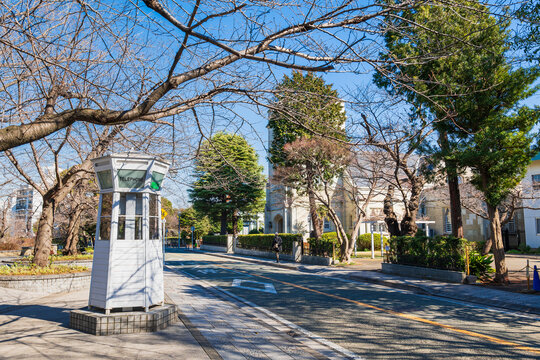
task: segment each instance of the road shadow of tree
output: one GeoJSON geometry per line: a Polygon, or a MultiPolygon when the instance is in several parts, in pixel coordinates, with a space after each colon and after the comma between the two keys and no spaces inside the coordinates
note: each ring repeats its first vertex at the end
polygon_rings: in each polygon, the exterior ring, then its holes
{"type": "MultiPolygon", "coordinates": [[[[265,308],[282,317],[314,333],[366,357],[412,359],[445,358],[481,358],[496,357],[508,359],[537,359],[537,354],[521,350],[507,343],[498,342],[495,338],[537,349],[538,321],[536,316],[517,316],[500,311],[490,311],[482,307],[472,307],[456,301],[450,301],[376,285],[319,277],[281,269],[269,268],[251,264],[253,270],[243,274],[238,271],[238,277],[256,274],[259,282],[272,282],[278,291],[276,295],[234,287],[229,279],[215,282],[224,290],[265,308]],[[491,341],[482,335],[492,337],[491,341]],[[302,289],[293,285],[301,285],[302,289]]],[[[172,266],[183,266],[187,269],[204,265],[221,270],[229,268],[236,272],[239,262],[216,260],[211,262],[183,261],[166,263],[172,266]]],[[[219,297],[233,302],[241,309],[250,305],[230,298],[227,294],[206,291],[206,296],[219,297]]],[[[211,281],[215,273],[200,272],[196,276],[211,281]]],[[[194,286],[183,290],[201,296],[201,287],[194,286]]]]}

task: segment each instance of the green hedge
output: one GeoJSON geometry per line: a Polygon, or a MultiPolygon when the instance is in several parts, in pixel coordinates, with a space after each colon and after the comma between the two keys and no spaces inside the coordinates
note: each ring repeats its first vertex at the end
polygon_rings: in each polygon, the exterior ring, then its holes
{"type": "Polygon", "coordinates": [[[465,247],[467,240],[451,236],[438,236],[431,238],[424,236],[397,236],[391,238],[389,241],[390,248],[389,257],[390,262],[398,264],[427,267],[446,270],[464,271],[464,261],[465,247]]]}
{"type": "Polygon", "coordinates": [[[314,238],[308,238],[309,246],[309,255],[315,256],[319,256],[332,257],[333,255],[334,245],[335,243],[335,253],[336,257],[340,257],[340,246],[338,241],[336,232],[328,232],[322,234],[321,240],[318,241],[314,238]]]}
{"type": "MultiPolygon", "coordinates": [[[[357,250],[360,251],[367,250],[371,250],[371,233],[367,233],[365,234],[359,235],[357,242],[357,250]]],[[[374,249],[380,251],[381,249],[380,233],[374,233],[374,249]]],[[[384,246],[388,245],[388,238],[383,236],[383,238],[384,246]]]]}
{"type": "MultiPolygon", "coordinates": [[[[274,239],[275,235],[273,234],[252,234],[250,235],[239,235],[237,238],[237,247],[245,249],[264,251],[272,251],[272,243],[274,239]]],[[[293,241],[302,242],[302,234],[279,234],[282,240],[282,253],[288,254],[292,254],[292,245],[293,241]]]]}
{"type": "Polygon", "coordinates": [[[207,236],[203,236],[203,240],[202,244],[205,245],[221,246],[226,247],[227,245],[227,235],[205,235],[207,236]]]}

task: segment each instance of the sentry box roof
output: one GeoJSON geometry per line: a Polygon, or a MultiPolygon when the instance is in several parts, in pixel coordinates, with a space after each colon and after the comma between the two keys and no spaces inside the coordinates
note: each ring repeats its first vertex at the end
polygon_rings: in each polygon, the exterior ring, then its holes
{"type": "Polygon", "coordinates": [[[114,153],[98,158],[92,159],[99,186],[101,192],[111,192],[115,191],[126,192],[160,192],[163,180],[171,163],[155,156],[145,154],[138,152],[127,152],[125,153],[114,153]]]}

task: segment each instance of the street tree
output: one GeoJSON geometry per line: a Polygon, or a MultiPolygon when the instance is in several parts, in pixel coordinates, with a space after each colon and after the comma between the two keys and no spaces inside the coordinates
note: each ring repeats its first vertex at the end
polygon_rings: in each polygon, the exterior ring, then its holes
{"type": "Polygon", "coordinates": [[[194,229],[194,239],[199,239],[210,232],[212,228],[211,222],[208,216],[200,213],[195,210],[194,207],[190,207],[181,211],[179,220],[181,229],[189,233],[191,233],[192,226],[194,229]]]}
{"type": "Polygon", "coordinates": [[[403,99],[399,97],[390,97],[386,94],[374,94],[368,88],[365,92],[358,94],[354,106],[359,116],[353,122],[357,128],[352,138],[357,146],[365,146],[373,148],[384,154],[380,159],[383,170],[382,184],[386,189],[383,212],[385,216],[385,222],[391,236],[398,236],[403,235],[414,236],[418,228],[416,222],[422,191],[427,179],[424,173],[427,163],[419,153],[423,143],[430,137],[433,131],[427,124],[426,119],[416,113],[412,116],[404,110],[398,111],[402,106],[403,99]],[[404,213],[400,222],[394,208],[394,204],[399,202],[403,204],[404,213]]]}
{"type": "Polygon", "coordinates": [[[438,134],[438,139],[428,151],[435,168],[443,171],[448,183],[452,232],[454,236],[463,237],[463,230],[458,179],[462,166],[457,162],[455,130],[455,119],[470,109],[471,96],[490,87],[493,83],[485,81],[485,72],[490,70],[486,66],[493,61],[493,55],[504,51],[505,24],[498,24],[496,19],[490,16],[487,6],[482,5],[476,0],[460,0],[450,4],[436,2],[424,4],[413,10],[399,11],[399,17],[389,17],[389,27],[384,39],[389,52],[382,57],[389,61],[391,57],[397,61],[384,66],[386,72],[378,72],[375,76],[375,83],[393,94],[405,95],[409,102],[414,104],[411,111],[427,113],[432,119],[432,123],[438,134]],[[426,58],[427,60],[402,64],[405,60],[412,58],[426,58]],[[442,162],[444,166],[438,166],[437,162],[442,162]],[[421,28],[416,24],[425,24],[421,28]]]}
{"type": "MultiPolygon", "coordinates": [[[[54,213],[54,226],[58,226],[63,217],[64,229],[65,245],[62,251],[63,255],[74,255],[79,251],[77,246],[83,234],[85,228],[94,227],[96,222],[99,197],[97,195],[99,191],[96,183],[93,177],[85,177],[74,185],[72,189],[58,205],[54,213]]],[[[65,175],[66,170],[60,175],[65,175]]],[[[84,239],[85,245],[87,239],[84,239]]]]}
{"type": "Polygon", "coordinates": [[[0,133],[0,152],[49,136],[78,122],[106,125],[118,125],[139,121],[171,123],[170,117],[203,105],[244,101],[257,102],[257,97],[274,69],[283,68],[307,71],[328,71],[338,67],[342,70],[361,71],[359,64],[377,68],[378,62],[370,34],[378,31],[385,15],[393,10],[415,6],[416,1],[408,0],[390,5],[378,2],[363,5],[357,1],[316,3],[299,1],[296,6],[272,1],[240,2],[163,2],[159,0],[109,2],[96,0],[68,2],[26,0],[0,3],[0,64],[2,76],[0,97],[4,103],[0,133]]]}
{"type": "Polygon", "coordinates": [[[354,240],[348,237],[335,205],[344,202],[343,193],[340,189],[343,185],[342,177],[344,172],[351,160],[351,154],[349,145],[344,143],[338,145],[333,139],[318,137],[301,137],[284,145],[283,150],[285,157],[285,165],[278,167],[274,173],[274,180],[296,189],[301,195],[311,191],[314,199],[323,206],[326,214],[335,225],[338,241],[341,247],[341,260],[349,263],[353,248],[354,240]]]}
{"type": "MultiPolygon", "coordinates": [[[[111,128],[107,127],[96,135],[86,134],[89,148],[83,149],[76,143],[81,139],[77,136],[71,137],[71,131],[64,131],[56,141],[49,139],[29,144],[31,152],[11,150],[7,150],[5,154],[15,172],[39,193],[42,197],[42,209],[38,225],[35,243],[33,263],[40,267],[48,264],[53,235],[54,221],[54,215],[58,205],[83,181],[88,181],[94,177],[93,167],[91,159],[101,156],[105,152],[122,129],[116,126],[111,128]],[[79,157],[81,162],[74,165],[65,171],[61,170],[61,161],[66,155],[65,151],[69,153],[72,158],[79,157]],[[37,172],[37,178],[33,175],[37,172]]],[[[90,133],[94,130],[87,129],[90,133]]]]}
{"type": "MultiPolygon", "coordinates": [[[[275,100],[270,112],[268,126],[272,133],[272,142],[270,146],[270,160],[274,167],[294,168],[303,165],[294,163],[296,157],[286,153],[285,146],[303,138],[305,143],[310,138],[315,136],[320,138],[324,136],[339,142],[345,140],[344,127],[346,117],[342,103],[336,91],[321,78],[312,73],[303,74],[299,72],[293,72],[291,77],[285,76],[275,92],[275,100]]],[[[315,180],[309,177],[300,182],[289,182],[289,184],[297,184],[294,190],[300,190],[308,196],[310,217],[315,238],[320,239],[323,229],[323,222],[317,211],[316,188],[315,180]]],[[[322,144],[316,140],[313,144],[322,144]]],[[[303,162],[302,157],[298,161],[303,162]]]]}
{"type": "Polygon", "coordinates": [[[353,225],[353,230],[351,236],[353,242],[357,239],[360,233],[360,229],[365,220],[379,220],[371,218],[372,214],[368,214],[368,208],[373,200],[385,194],[384,189],[386,173],[388,169],[388,160],[386,152],[374,147],[369,147],[365,145],[352,147],[352,156],[349,164],[346,168],[343,178],[343,190],[350,200],[356,211],[356,216],[353,225]]]}
{"type": "Polygon", "coordinates": [[[518,105],[520,101],[531,95],[535,91],[530,87],[540,74],[538,67],[513,69],[507,57],[509,21],[501,22],[489,14],[488,8],[475,0],[461,0],[462,8],[440,4],[427,4],[412,11],[404,11],[401,25],[393,26],[397,31],[390,31],[385,39],[390,52],[398,59],[422,57],[428,53],[434,56],[433,60],[403,66],[396,70],[391,64],[389,71],[403,84],[409,87],[396,86],[385,76],[377,76],[378,83],[393,92],[404,94],[417,110],[427,109],[434,119],[433,124],[439,135],[438,148],[431,151],[431,155],[443,160],[449,186],[453,230],[458,236],[462,236],[462,230],[456,229],[455,220],[461,227],[461,215],[458,176],[459,169],[469,168],[473,171],[472,183],[484,194],[490,219],[494,248],[497,281],[507,282],[507,270],[505,264],[498,207],[509,193],[521,180],[534,151],[531,146],[535,135],[532,130],[537,121],[538,112],[518,105]],[[410,27],[409,23],[426,23],[426,28],[410,27]],[[449,48],[455,48],[454,53],[448,56],[438,56],[442,52],[447,52],[449,48]]]}
{"type": "Polygon", "coordinates": [[[263,168],[258,163],[258,155],[242,136],[221,132],[216,134],[211,138],[204,141],[195,160],[195,180],[192,188],[188,191],[194,207],[199,213],[206,214],[221,221],[221,234],[226,234],[228,221],[232,221],[233,233],[236,237],[238,230],[238,221],[243,213],[257,213],[264,209],[265,188],[266,180],[262,173],[263,168]]]}

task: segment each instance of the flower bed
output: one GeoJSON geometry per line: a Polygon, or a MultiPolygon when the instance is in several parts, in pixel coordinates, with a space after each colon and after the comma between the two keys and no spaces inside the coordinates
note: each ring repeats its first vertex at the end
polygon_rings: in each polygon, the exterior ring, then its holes
{"type": "Polygon", "coordinates": [[[88,271],[88,268],[84,266],[70,265],[51,265],[44,267],[39,267],[32,264],[28,265],[23,264],[19,263],[16,263],[11,266],[6,266],[0,267],[0,276],[14,276],[37,275],[48,275],[67,274],[84,272],[88,271]]]}

